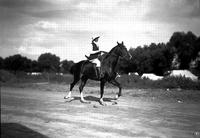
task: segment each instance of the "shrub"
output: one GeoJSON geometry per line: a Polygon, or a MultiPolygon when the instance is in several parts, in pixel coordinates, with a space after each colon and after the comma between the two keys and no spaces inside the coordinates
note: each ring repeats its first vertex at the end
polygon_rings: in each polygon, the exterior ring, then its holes
{"type": "Polygon", "coordinates": [[[12,82],[16,81],[16,76],[12,73],[11,73],[8,71],[4,70],[0,70],[0,82],[12,82]]]}
{"type": "Polygon", "coordinates": [[[190,89],[200,89],[200,81],[194,81],[189,78],[188,78],[181,76],[177,77],[171,76],[172,77],[167,77],[159,81],[162,83],[162,87],[167,88],[175,88],[190,89]]]}

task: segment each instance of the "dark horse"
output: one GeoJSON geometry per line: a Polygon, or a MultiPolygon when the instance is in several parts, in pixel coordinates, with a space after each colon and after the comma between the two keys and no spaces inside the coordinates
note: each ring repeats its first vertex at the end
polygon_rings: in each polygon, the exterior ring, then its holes
{"type": "Polygon", "coordinates": [[[89,102],[84,99],[82,91],[88,79],[99,81],[100,81],[100,101],[99,99],[100,104],[105,105],[104,100],[103,102],[104,87],[106,82],[108,82],[118,87],[119,88],[119,92],[117,96],[116,94],[116,99],[121,96],[121,86],[116,80],[117,72],[117,64],[119,59],[122,58],[128,60],[132,57],[131,56],[124,45],[124,43],[118,43],[117,41],[117,46],[111,49],[109,53],[103,55],[101,61],[101,67],[100,71],[97,69],[95,64],[90,62],[91,61],[85,60],[81,61],[73,65],[70,72],[72,73],[74,77],[74,81],[70,84],[70,91],[67,96],[63,97],[66,99],[71,98],[71,92],[75,84],[80,80],[81,80],[80,86],[79,87],[81,99],[81,102],[86,103],[88,103],[89,102]]]}

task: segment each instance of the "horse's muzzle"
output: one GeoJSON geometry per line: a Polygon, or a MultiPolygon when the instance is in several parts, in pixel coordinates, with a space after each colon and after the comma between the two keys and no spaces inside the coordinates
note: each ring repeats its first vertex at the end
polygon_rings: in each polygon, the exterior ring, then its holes
{"type": "Polygon", "coordinates": [[[132,59],[132,55],[129,53],[128,52],[129,56],[130,61],[132,59]]]}
{"type": "Polygon", "coordinates": [[[127,60],[131,60],[132,58],[131,54],[129,52],[124,58],[127,60]]]}

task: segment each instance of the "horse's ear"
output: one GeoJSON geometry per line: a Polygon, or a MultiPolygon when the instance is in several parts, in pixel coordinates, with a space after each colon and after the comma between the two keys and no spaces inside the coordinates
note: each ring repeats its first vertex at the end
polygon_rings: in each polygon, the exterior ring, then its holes
{"type": "Polygon", "coordinates": [[[119,44],[119,42],[117,41],[118,46],[119,44]]]}
{"type": "Polygon", "coordinates": [[[123,40],[121,44],[124,45],[124,44],[123,40]]]}

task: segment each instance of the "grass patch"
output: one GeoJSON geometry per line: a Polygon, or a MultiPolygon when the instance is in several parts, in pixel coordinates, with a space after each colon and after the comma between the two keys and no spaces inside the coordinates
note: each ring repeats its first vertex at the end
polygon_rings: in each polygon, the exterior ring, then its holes
{"type": "Polygon", "coordinates": [[[23,72],[18,72],[15,74],[14,74],[11,72],[4,70],[0,70],[1,81],[0,79],[0,81],[4,83],[40,83],[44,82],[55,83],[70,83],[72,81],[73,77],[72,75],[68,74],[61,75],[54,73],[42,73],[38,75],[28,75],[27,73],[23,72]]]}
{"type": "Polygon", "coordinates": [[[175,88],[188,89],[200,90],[200,81],[193,81],[189,78],[183,77],[166,77],[161,80],[157,80],[155,81],[145,78],[143,79],[136,75],[132,75],[130,76],[126,75],[122,75],[122,77],[121,78],[117,78],[120,83],[121,83],[123,87],[128,88],[147,88],[153,88],[171,89],[175,88]]]}

